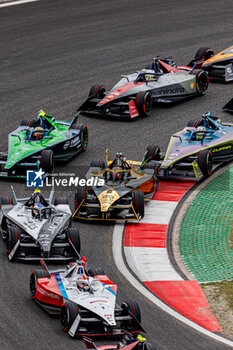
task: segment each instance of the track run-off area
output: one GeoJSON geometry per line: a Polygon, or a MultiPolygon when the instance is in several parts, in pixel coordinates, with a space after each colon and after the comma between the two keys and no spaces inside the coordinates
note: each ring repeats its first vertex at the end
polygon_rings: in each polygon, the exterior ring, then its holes
{"type": "MultiPolygon", "coordinates": [[[[166,56],[172,55],[178,64],[187,64],[200,46],[208,46],[217,51],[232,45],[232,1],[226,0],[220,7],[218,1],[195,1],[188,0],[184,3],[167,0],[160,3],[152,0],[105,1],[97,2],[93,0],[86,2],[74,0],[41,0],[14,6],[0,7],[0,63],[0,93],[1,99],[0,110],[1,114],[0,123],[1,151],[7,151],[7,135],[18,126],[22,119],[33,118],[41,108],[57,117],[70,121],[78,108],[87,97],[90,87],[95,84],[103,84],[108,90],[119,80],[120,75],[130,73],[143,68],[157,55],[166,56]]],[[[129,159],[141,160],[146,148],[150,144],[158,144],[162,150],[166,149],[171,134],[181,129],[192,119],[199,119],[202,114],[209,110],[225,121],[232,121],[232,116],[222,113],[222,107],[232,96],[232,86],[211,83],[206,95],[171,107],[154,107],[151,117],[130,122],[121,120],[109,120],[80,116],[80,123],[87,123],[89,131],[89,144],[87,150],[62,168],[84,175],[92,159],[104,159],[105,149],[109,148],[110,156],[120,151],[129,159]]],[[[81,340],[74,340],[62,332],[59,319],[48,317],[30,298],[29,285],[30,272],[39,265],[8,263],[4,244],[0,244],[0,289],[1,320],[0,325],[0,349],[22,350],[59,349],[80,349],[84,348],[81,340]]],[[[82,240],[82,253],[88,260],[88,267],[103,267],[109,278],[118,284],[118,301],[134,298],[138,301],[142,315],[142,323],[147,332],[146,337],[159,349],[226,349],[230,347],[212,339],[189,326],[166,312],[149,299],[130,283],[118,269],[113,259],[112,246],[114,225],[94,224],[75,222],[74,226],[79,228],[82,240]]],[[[74,210],[74,192],[59,188],[55,194],[69,198],[71,209],[74,210]]],[[[21,183],[13,183],[16,194],[20,197],[31,192],[21,183]]],[[[11,189],[11,181],[0,182],[1,196],[9,195],[11,189]]],[[[109,343],[109,340],[97,341],[98,344],[109,343]]]]}

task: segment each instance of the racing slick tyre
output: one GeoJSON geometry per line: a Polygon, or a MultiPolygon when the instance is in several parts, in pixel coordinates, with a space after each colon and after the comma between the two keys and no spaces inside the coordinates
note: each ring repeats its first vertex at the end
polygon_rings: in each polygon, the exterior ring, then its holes
{"type": "Polygon", "coordinates": [[[24,126],[35,127],[36,123],[36,120],[32,120],[30,119],[28,120],[22,120],[20,124],[20,126],[24,126]]]}
{"type": "Polygon", "coordinates": [[[13,205],[13,198],[8,196],[4,197],[1,197],[0,200],[0,209],[2,205],[13,205]]]}
{"type": "Polygon", "coordinates": [[[198,165],[201,170],[204,177],[207,177],[211,175],[213,162],[212,157],[212,152],[211,152],[208,150],[203,150],[199,152],[197,161],[198,165]]]}
{"type": "Polygon", "coordinates": [[[134,209],[137,214],[139,214],[140,218],[143,218],[144,216],[145,203],[144,200],[144,193],[141,191],[134,191],[136,192],[132,192],[132,202],[134,209]]]}
{"type": "Polygon", "coordinates": [[[54,201],[54,205],[56,206],[60,204],[69,204],[69,203],[68,199],[64,197],[59,197],[61,198],[55,198],[54,201]]]}
{"type": "Polygon", "coordinates": [[[210,57],[214,55],[214,51],[211,49],[207,47],[202,47],[198,49],[195,55],[195,59],[202,60],[206,60],[210,58],[210,57]]]}
{"type": "Polygon", "coordinates": [[[75,210],[77,210],[80,205],[84,199],[84,201],[85,201],[87,197],[87,191],[86,186],[82,186],[84,187],[80,187],[76,190],[75,195],[75,210]]]}
{"type": "Polygon", "coordinates": [[[202,70],[196,69],[198,70],[194,70],[192,74],[195,75],[196,75],[196,86],[197,92],[200,96],[204,95],[208,88],[209,80],[208,73],[203,70],[202,70]]]}
{"type": "Polygon", "coordinates": [[[152,109],[153,100],[149,92],[143,91],[137,93],[135,101],[136,107],[140,116],[148,117],[151,113],[152,109]]]}
{"type": "Polygon", "coordinates": [[[64,331],[68,331],[72,325],[74,321],[78,315],[79,314],[79,310],[77,304],[67,301],[62,305],[60,313],[60,320],[64,331]]]}
{"type": "Polygon", "coordinates": [[[195,127],[196,128],[203,125],[203,121],[201,120],[191,120],[187,123],[187,127],[195,127]]]}
{"type": "Polygon", "coordinates": [[[105,169],[106,166],[104,161],[100,160],[92,160],[90,164],[90,167],[98,167],[102,169],[105,169]]]}
{"type": "Polygon", "coordinates": [[[99,99],[100,99],[104,98],[105,94],[105,90],[106,91],[104,86],[102,85],[93,85],[90,90],[89,93],[89,97],[93,97],[99,99]]]}
{"type": "Polygon", "coordinates": [[[105,273],[103,269],[104,268],[90,268],[88,271],[88,273],[91,277],[95,277],[97,275],[105,275],[105,273]]]}
{"type": "Polygon", "coordinates": [[[78,130],[80,130],[80,139],[82,150],[83,151],[85,151],[87,149],[88,141],[88,129],[86,124],[74,124],[71,129],[78,130]]]}
{"type": "Polygon", "coordinates": [[[32,271],[30,279],[30,288],[31,296],[34,300],[35,299],[36,293],[37,284],[37,280],[40,278],[48,278],[50,277],[48,272],[43,270],[34,270],[36,271],[32,271]]]}
{"type": "Polygon", "coordinates": [[[154,145],[151,145],[146,148],[145,156],[145,160],[146,160],[150,158],[150,160],[158,160],[159,162],[160,158],[160,148],[158,146],[154,145]]]}
{"type": "Polygon", "coordinates": [[[80,253],[81,247],[81,240],[79,232],[80,231],[76,228],[72,228],[72,227],[67,230],[67,236],[69,240],[70,240],[77,251],[79,253],[80,253]]]}
{"type": "MultiPolygon", "coordinates": [[[[138,303],[134,300],[130,300],[132,301],[123,301],[121,305],[121,307],[123,311],[124,316],[130,315],[131,314],[136,318],[139,323],[141,323],[141,316],[140,309],[138,303]]],[[[122,322],[122,328],[127,329],[125,330],[133,331],[138,329],[138,325],[136,321],[133,319],[129,319],[131,320],[123,321],[122,322]]]]}
{"type": "Polygon", "coordinates": [[[41,167],[45,172],[46,173],[51,174],[53,173],[54,165],[54,155],[52,150],[43,150],[41,153],[41,158],[40,163],[41,167]]]}
{"type": "Polygon", "coordinates": [[[6,243],[7,249],[8,254],[11,254],[10,253],[20,238],[21,231],[20,230],[20,229],[12,227],[9,227],[8,230],[7,239],[6,243]]]}

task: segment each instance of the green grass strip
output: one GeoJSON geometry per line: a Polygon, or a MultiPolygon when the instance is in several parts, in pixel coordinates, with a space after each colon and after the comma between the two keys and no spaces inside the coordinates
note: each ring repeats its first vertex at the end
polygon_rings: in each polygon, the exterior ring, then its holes
{"type": "Polygon", "coordinates": [[[208,184],[196,197],[189,208],[186,214],[182,224],[180,236],[180,248],[183,259],[186,265],[199,282],[208,282],[233,280],[233,252],[230,245],[230,240],[233,217],[233,167],[231,167],[208,184]]]}

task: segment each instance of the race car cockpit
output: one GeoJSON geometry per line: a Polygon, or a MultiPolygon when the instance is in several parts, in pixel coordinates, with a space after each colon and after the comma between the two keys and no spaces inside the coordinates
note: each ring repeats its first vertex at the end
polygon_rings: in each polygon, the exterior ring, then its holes
{"type": "Polygon", "coordinates": [[[33,128],[33,129],[27,131],[26,135],[25,140],[29,142],[32,141],[39,141],[46,138],[46,139],[50,139],[53,138],[49,136],[50,132],[55,129],[54,128],[53,123],[54,117],[45,114],[44,110],[40,110],[37,115],[37,119],[33,128]]]}
{"type": "Polygon", "coordinates": [[[30,209],[32,212],[32,217],[39,219],[48,219],[51,215],[51,208],[48,203],[41,194],[41,191],[38,189],[36,189],[34,193],[30,198],[24,205],[27,208],[25,209],[30,209]]]}

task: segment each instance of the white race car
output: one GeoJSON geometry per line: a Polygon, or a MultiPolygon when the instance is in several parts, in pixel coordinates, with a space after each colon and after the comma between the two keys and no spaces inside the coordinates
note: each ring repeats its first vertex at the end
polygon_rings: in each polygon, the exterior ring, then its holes
{"type": "Polygon", "coordinates": [[[30,282],[30,287],[32,298],[44,309],[51,314],[59,314],[64,331],[68,332],[71,336],[80,335],[98,336],[103,335],[119,335],[124,333],[124,329],[132,333],[136,333],[144,330],[140,324],[141,318],[139,306],[136,301],[122,302],[120,307],[116,302],[117,285],[110,281],[101,268],[86,270],[86,259],[81,257],[74,263],[70,263],[65,270],[54,273],[50,273],[43,260],[41,260],[43,270],[37,270],[32,272],[30,282]]]}

